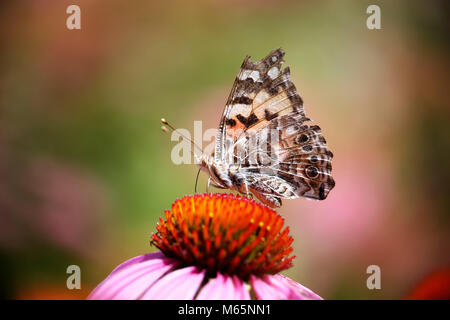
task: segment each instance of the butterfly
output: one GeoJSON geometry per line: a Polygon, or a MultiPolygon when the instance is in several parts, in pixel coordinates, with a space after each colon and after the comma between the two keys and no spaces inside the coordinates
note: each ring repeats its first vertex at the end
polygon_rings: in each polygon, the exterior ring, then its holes
{"type": "MultiPolygon", "coordinates": [[[[270,52],[266,57],[253,63],[248,55],[244,60],[228,97],[220,122],[212,154],[201,154],[198,163],[201,169],[209,174],[208,187],[213,186],[217,188],[235,190],[248,196],[253,195],[263,203],[271,207],[280,207],[283,199],[292,199],[300,197],[321,200],[325,199],[335,185],[331,172],[333,154],[329,149],[319,126],[313,124],[305,114],[302,100],[290,78],[290,67],[281,68],[285,52],[280,48],[270,52]]],[[[163,123],[168,124],[164,119],[163,123]]]]}

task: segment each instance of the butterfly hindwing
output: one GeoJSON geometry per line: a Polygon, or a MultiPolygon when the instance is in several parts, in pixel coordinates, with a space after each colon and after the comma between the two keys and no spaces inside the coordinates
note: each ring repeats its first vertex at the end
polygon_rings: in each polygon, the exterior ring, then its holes
{"type": "Polygon", "coordinates": [[[240,166],[241,171],[249,182],[251,188],[254,180],[249,177],[258,176],[256,183],[260,185],[261,175],[265,180],[273,180],[275,183],[268,185],[272,188],[260,191],[267,195],[274,195],[283,198],[295,198],[301,196],[321,200],[326,198],[330,190],[334,187],[335,183],[331,175],[331,161],[333,154],[329,150],[318,126],[309,124],[310,120],[305,117],[301,119],[292,119],[288,114],[271,122],[267,129],[259,131],[256,135],[265,135],[269,132],[278,132],[278,142],[273,137],[271,146],[264,148],[264,143],[260,144],[247,158],[241,160],[240,166]],[[280,178],[284,183],[279,182],[280,178]],[[277,186],[282,186],[281,190],[277,186]]]}

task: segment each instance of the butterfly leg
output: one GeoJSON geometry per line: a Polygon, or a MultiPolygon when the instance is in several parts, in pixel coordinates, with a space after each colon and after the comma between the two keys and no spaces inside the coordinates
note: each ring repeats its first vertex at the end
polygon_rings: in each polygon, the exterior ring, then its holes
{"type": "Polygon", "coordinates": [[[245,193],[247,198],[253,199],[253,194],[249,192],[248,185],[245,181],[244,186],[245,184],[245,193]]]}
{"type": "Polygon", "coordinates": [[[211,186],[219,189],[227,189],[226,187],[213,183],[211,177],[209,177],[208,180],[206,192],[209,193],[210,193],[210,188],[211,186]]]}
{"type": "Polygon", "coordinates": [[[210,193],[209,189],[210,191],[211,179],[209,176],[206,190],[206,193],[210,194],[208,193],[210,193]]]}

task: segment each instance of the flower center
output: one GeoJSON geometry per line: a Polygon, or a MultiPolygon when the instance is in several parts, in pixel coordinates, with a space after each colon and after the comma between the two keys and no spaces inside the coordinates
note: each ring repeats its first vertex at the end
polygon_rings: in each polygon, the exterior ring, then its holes
{"type": "Polygon", "coordinates": [[[151,243],[160,249],[165,255],[175,258],[185,265],[194,265],[206,269],[212,274],[220,272],[232,275],[236,275],[245,280],[251,275],[275,274],[287,268],[291,267],[294,256],[289,256],[292,252],[291,244],[293,240],[289,235],[289,227],[283,229],[284,219],[271,209],[245,197],[237,196],[230,194],[201,194],[203,195],[186,196],[176,201],[172,206],[172,210],[165,210],[165,221],[161,217],[157,227],[157,233],[152,235],[151,243]]]}

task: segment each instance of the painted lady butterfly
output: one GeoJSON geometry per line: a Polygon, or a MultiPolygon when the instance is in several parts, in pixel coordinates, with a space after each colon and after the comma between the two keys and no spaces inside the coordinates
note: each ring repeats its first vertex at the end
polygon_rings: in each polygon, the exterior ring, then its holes
{"type": "Polygon", "coordinates": [[[331,173],[332,169],[331,162],[333,155],[328,148],[319,126],[310,124],[311,120],[305,116],[302,100],[290,78],[290,67],[281,69],[285,52],[280,48],[269,53],[264,59],[254,62],[250,61],[250,56],[246,57],[237,76],[226,104],[220,123],[215,143],[215,151],[210,155],[202,154],[199,163],[201,169],[209,174],[208,189],[210,185],[223,189],[232,189],[247,195],[253,194],[263,203],[272,207],[281,207],[281,198],[290,199],[302,197],[321,200],[325,199],[335,183],[331,173]]]}

